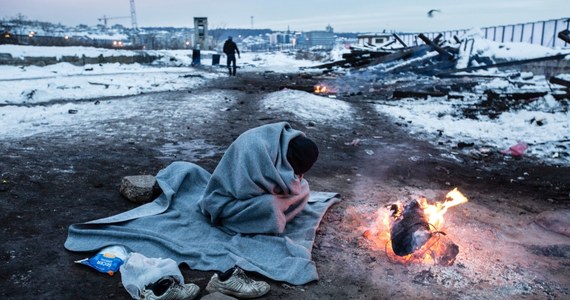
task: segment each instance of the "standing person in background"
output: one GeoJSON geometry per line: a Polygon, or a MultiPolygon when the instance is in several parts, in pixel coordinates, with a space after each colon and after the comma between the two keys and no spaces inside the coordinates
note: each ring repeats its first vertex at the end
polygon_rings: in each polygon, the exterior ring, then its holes
{"type": "Polygon", "coordinates": [[[228,38],[224,44],[223,47],[223,52],[226,54],[227,58],[227,65],[229,72],[230,77],[231,75],[235,76],[236,74],[236,59],[235,54],[237,53],[239,59],[240,57],[241,59],[239,50],[236,43],[232,40],[232,36],[228,36],[228,38]]]}

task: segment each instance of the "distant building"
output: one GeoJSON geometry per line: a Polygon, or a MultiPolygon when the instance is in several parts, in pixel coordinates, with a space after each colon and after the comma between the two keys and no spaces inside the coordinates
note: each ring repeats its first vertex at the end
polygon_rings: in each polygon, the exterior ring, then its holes
{"type": "Polygon", "coordinates": [[[326,50],[330,50],[334,48],[335,42],[335,35],[332,28],[329,24],[325,31],[314,31],[304,32],[295,36],[294,44],[296,48],[307,49],[312,49],[316,48],[326,50]]]}
{"type": "Polygon", "coordinates": [[[274,33],[270,34],[269,39],[271,45],[278,45],[287,44],[291,44],[292,40],[291,35],[290,33],[276,32],[278,33],[274,33]]]}
{"type": "Polygon", "coordinates": [[[384,44],[393,38],[391,34],[383,33],[370,33],[368,34],[361,34],[357,36],[359,46],[360,45],[366,46],[364,45],[373,46],[378,46],[384,44]]]}

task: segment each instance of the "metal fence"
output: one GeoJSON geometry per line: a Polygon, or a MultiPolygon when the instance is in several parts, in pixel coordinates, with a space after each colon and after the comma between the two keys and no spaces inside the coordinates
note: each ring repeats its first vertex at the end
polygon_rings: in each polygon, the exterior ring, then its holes
{"type": "MultiPolygon", "coordinates": [[[[570,47],[570,45],[556,35],[561,31],[570,29],[570,18],[563,18],[558,19],[517,24],[488,27],[481,28],[481,33],[484,38],[498,42],[520,42],[533,44],[556,48],[556,47],[565,48],[570,47]]],[[[428,38],[433,39],[441,33],[442,39],[449,40],[453,40],[454,36],[458,38],[469,30],[463,29],[461,30],[456,30],[437,32],[432,32],[424,33],[428,38]]],[[[398,36],[409,46],[423,44],[422,40],[418,38],[418,33],[399,33],[398,36]]]]}

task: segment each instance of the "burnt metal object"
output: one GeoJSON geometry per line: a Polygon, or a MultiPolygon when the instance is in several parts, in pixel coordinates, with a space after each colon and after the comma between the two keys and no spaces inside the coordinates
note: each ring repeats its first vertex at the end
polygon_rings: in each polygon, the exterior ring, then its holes
{"type": "Polygon", "coordinates": [[[397,256],[405,256],[411,254],[422,247],[432,236],[432,232],[430,230],[430,226],[421,206],[418,201],[413,201],[406,205],[403,212],[394,222],[391,228],[391,237],[392,249],[397,256]]]}

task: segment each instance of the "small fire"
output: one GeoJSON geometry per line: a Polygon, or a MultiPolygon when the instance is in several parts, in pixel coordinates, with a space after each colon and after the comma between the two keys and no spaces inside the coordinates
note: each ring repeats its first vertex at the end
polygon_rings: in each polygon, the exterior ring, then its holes
{"type": "Polygon", "coordinates": [[[329,92],[329,89],[324,85],[316,85],[314,88],[314,93],[319,94],[324,94],[329,92]]]}
{"type": "Polygon", "coordinates": [[[453,243],[442,230],[444,229],[444,215],[450,207],[468,202],[467,198],[456,188],[447,194],[444,201],[430,204],[426,198],[422,197],[415,203],[404,206],[402,203],[393,204],[378,211],[378,218],[375,229],[366,232],[365,236],[380,247],[384,247],[389,258],[393,261],[403,263],[415,262],[445,265],[452,265],[459,250],[458,246],[453,243]],[[396,236],[392,237],[394,226],[399,226],[396,236]],[[393,241],[405,244],[403,248],[401,244],[393,248],[393,241]],[[414,208],[418,211],[414,220],[414,208]],[[404,231],[405,237],[398,237],[404,231]],[[404,255],[397,255],[394,249],[399,253],[404,255]],[[411,224],[408,218],[412,218],[411,224]]]}

